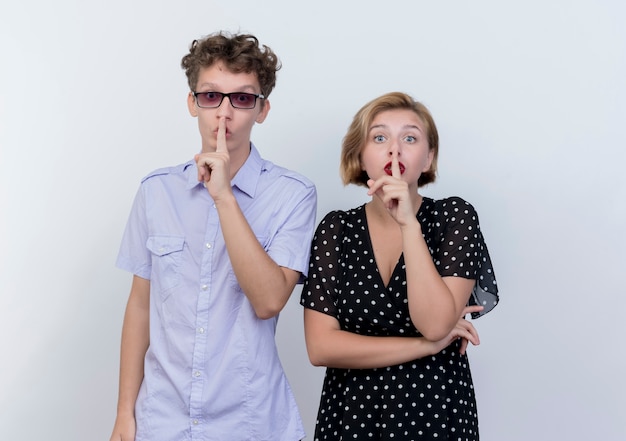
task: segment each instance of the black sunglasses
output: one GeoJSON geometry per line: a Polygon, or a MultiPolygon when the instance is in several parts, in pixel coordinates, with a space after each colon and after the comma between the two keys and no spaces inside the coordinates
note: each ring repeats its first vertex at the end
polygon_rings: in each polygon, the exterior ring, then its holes
{"type": "Polygon", "coordinates": [[[216,108],[220,106],[224,98],[228,97],[232,107],[240,109],[251,109],[255,107],[257,99],[265,99],[264,95],[260,94],[237,92],[227,93],[215,92],[209,91],[211,92],[192,92],[198,106],[202,108],[216,108]]]}

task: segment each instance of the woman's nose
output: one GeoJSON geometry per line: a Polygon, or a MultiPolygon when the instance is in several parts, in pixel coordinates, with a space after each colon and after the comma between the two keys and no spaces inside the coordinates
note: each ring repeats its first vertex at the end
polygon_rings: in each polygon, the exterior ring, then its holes
{"type": "Polygon", "coordinates": [[[393,141],[392,140],[389,144],[388,152],[389,156],[399,155],[400,153],[399,145],[397,142],[393,141]]]}

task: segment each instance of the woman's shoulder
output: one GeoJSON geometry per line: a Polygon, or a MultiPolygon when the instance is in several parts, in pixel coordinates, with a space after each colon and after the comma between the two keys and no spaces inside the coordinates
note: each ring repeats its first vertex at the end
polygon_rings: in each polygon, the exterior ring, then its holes
{"type": "Polygon", "coordinates": [[[346,210],[336,209],[330,211],[323,217],[322,222],[336,221],[340,221],[344,222],[350,219],[360,217],[364,212],[365,204],[357,207],[351,208],[346,210]]]}
{"type": "Polygon", "coordinates": [[[453,207],[463,207],[467,206],[472,207],[472,205],[470,202],[459,196],[451,196],[439,199],[429,198],[431,197],[424,196],[423,198],[424,202],[438,208],[453,207]]]}
{"type": "Polygon", "coordinates": [[[331,229],[340,229],[346,226],[352,226],[354,223],[361,222],[365,215],[364,209],[365,205],[361,205],[347,210],[335,209],[328,212],[322,219],[319,224],[319,227],[323,227],[331,229]]]}
{"type": "Polygon", "coordinates": [[[458,196],[452,196],[440,199],[435,199],[427,197],[423,198],[422,211],[429,212],[437,216],[441,216],[445,218],[462,216],[465,217],[469,216],[472,217],[477,216],[474,206],[468,201],[458,196]]]}

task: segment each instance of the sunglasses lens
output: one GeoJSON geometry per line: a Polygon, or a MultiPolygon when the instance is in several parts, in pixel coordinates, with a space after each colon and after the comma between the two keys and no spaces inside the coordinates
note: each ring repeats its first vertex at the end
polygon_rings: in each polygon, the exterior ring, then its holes
{"type": "Polygon", "coordinates": [[[238,108],[249,109],[254,107],[256,99],[255,95],[246,93],[232,93],[230,96],[231,102],[233,106],[238,108]]]}
{"type": "Polygon", "coordinates": [[[196,93],[197,103],[199,107],[210,108],[215,108],[220,106],[224,97],[228,96],[233,107],[243,109],[251,109],[255,107],[257,95],[247,93],[236,93],[224,94],[220,92],[203,92],[203,93],[196,93]]]}
{"type": "Polygon", "coordinates": [[[207,92],[205,93],[201,93],[197,94],[198,105],[201,107],[218,107],[222,101],[223,95],[218,92],[207,92]]]}

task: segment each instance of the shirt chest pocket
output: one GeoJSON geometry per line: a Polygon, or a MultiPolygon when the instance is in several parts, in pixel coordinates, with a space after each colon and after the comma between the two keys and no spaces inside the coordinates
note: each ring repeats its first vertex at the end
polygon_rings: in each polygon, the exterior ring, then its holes
{"type": "Polygon", "coordinates": [[[150,236],[147,241],[147,247],[152,254],[152,278],[151,282],[158,286],[161,291],[165,291],[175,287],[180,283],[180,268],[184,246],[184,237],[162,236],[150,236]]]}

